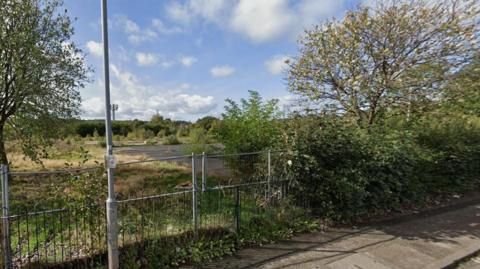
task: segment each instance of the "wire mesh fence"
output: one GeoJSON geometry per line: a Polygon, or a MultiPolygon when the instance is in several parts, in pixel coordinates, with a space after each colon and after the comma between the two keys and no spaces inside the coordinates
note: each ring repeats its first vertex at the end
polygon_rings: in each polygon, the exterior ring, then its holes
{"type": "MultiPolygon", "coordinates": [[[[150,257],[147,252],[187,245],[199,238],[221,237],[230,234],[238,234],[257,217],[273,215],[280,201],[287,196],[289,183],[282,152],[257,152],[245,154],[202,155],[181,156],[119,164],[115,169],[116,179],[115,189],[118,200],[118,240],[121,259],[133,258],[146,263],[150,257]]],[[[3,175],[2,190],[3,225],[1,230],[2,242],[0,265],[5,268],[102,268],[107,262],[107,232],[105,200],[106,196],[106,179],[102,168],[35,173],[6,171],[3,175]]]]}
{"type": "Polygon", "coordinates": [[[214,155],[208,155],[204,157],[206,164],[206,176],[208,180],[206,181],[207,187],[215,186],[216,182],[223,185],[236,184],[244,182],[262,181],[266,179],[268,165],[267,154],[263,152],[255,152],[253,153],[236,154],[214,155]]]}
{"type": "Polygon", "coordinates": [[[152,160],[138,161],[119,164],[115,170],[115,176],[116,180],[115,189],[116,195],[118,200],[122,200],[134,198],[145,197],[166,193],[176,192],[191,189],[192,175],[192,155],[171,157],[152,160]]]}

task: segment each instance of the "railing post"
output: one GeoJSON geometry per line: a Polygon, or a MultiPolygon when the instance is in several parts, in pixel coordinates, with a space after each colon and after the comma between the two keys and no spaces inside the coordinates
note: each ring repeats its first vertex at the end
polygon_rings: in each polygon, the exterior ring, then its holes
{"type": "Polygon", "coordinates": [[[267,195],[268,199],[270,199],[271,193],[271,182],[272,178],[271,169],[271,152],[272,151],[268,150],[267,155],[267,170],[268,168],[267,175],[267,195]]]}
{"type": "Polygon", "coordinates": [[[236,188],[235,186],[235,208],[234,213],[235,211],[234,224],[236,233],[239,234],[240,232],[241,215],[240,210],[240,193],[238,185],[236,188]]]}
{"type": "Polygon", "coordinates": [[[192,152],[192,209],[193,217],[194,235],[194,239],[197,240],[198,238],[198,213],[197,194],[198,187],[197,184],[197,179],[195,165],[195,161],[196,161],[194,152],[193,154],[192,152]]]}
{"type": "Polygon", "coordinates": [[[206,188],[207,172],[207,161],[206,154],[204,151],[202,154],[202,192],[205,192],[206,188]]]}
{"type": "Polygon", "coordinates": [[[11,246],[10,239],[9,216],[9,193],[8,170],[8,165],[2,164],[0,167],[1,171],[1,175],[2,199],[2,230],[3,228],[2,237],[2,241],[4,252],[4,263],[6,269],[12,268],[11,246]]]}

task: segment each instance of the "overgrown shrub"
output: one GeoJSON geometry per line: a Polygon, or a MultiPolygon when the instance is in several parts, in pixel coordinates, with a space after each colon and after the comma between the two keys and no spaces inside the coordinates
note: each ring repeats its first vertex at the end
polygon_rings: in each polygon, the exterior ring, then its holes
{"type": "Polygon", "coordinates": [[[190,129],[189,138],[189,144],[183,149],[184,153],[187,154],[193,153],[200,154],[204,152],[208,154],[211,154],[217,151],[217,150],[214,146],[209,144],[210,143],[212,139],[209,134],[205,129],[201,128],[195,128],[191,130],[190,129]]]}
{"type": "Polygon", "coordinates": [[[278,140],[280,133],[280,112],[277,99],[273,99],[264,101],[258,92],[254,91],[249,91],[250,95],[248,99],[241,99],[240,104],[228,99],[226,100],[229,105],[225,106],[226,111],[222,116],[222,121],[220,126],[216,130],[219,141],[224,144],[226,153],[239,153],[252,152],[264,150],[272,146],[278,140]]]}
{"type": "Polygon", "coordinates": [[[176,133],[178,137],[187,137],[189,134],[189,129],[187,128],[179,128],[176,133]]]}
{"type": "Polygon", "coordinates": [[[172,134],[173,135],[170,135],[165,138],[164,137],[163,144],[166,145],[175,145],[180,144],[182,143],[178,140],[177,136],[172,134]]]}
{"type": "Polygon", "coordinates": [[[303,116],[292,120],[291,125],[284,137],[289,151],[287,159],[293,164],[287,167],[297,184],[295,190],[298,197],[307,199],[312,207],[324,217],[339,221],[350,221],[362,216],[376,214],[398,209],[405,205],[420,202],[427,196],[463,190],[478,181],[480,148],[480,137],[479,126],[456,120],[449,123],[428,119],[419,122],[408,128],[391,129],[379,126],[368,129],[362,129],[336,116],[329,117],[303,116]]]}
{"type": "Polygon", "coordinates": [[[155,137],[155,134],[150,130],[142,128],[136,128],[138,129],[134,129],[132,132],[128,133],[127,138],[130,139],[134,140],[137,139],[143,140],[155,137]]]}
{"type": "Polygon", "coordinates": [[[165,268],[176,267],[183,264],[199,265],[217,258],[227,255],[232,255],[237,249],[247,246],[269,243],[278,240],[290,238],[293,234],[297,233],[310,232],[318,229],[318,223],[314,221],[300,208],[291,206],[286,200],[277,208],[268,208],[272,211],[270,215],[265,213],[249,218],[241,227],[240,233],[236,234],[229,229],[219,228],[200,229],[198,241],[192,240],[193,236],[192,232],[186,232],[179,234],[168,236],[164,236],[159,239],[144,241],[121,248],[120,263],[122,268],[134,269],[137,268],[165,268]]]}
{"type": "Polygon", "coordinates": [[[166,129],[164,129],[160,130],[157,134],[157,137],[160,138],[162,138],[166,136],[166,129]]]}
{"type": "Polygon", "coordinates": [[[419,165],[417,173],[422,173],[424,180],[429,182],[429,185],[433,185],[440,191],[444,190],[455,189],[463,190],[471,188],[480,178],[480,119],[476,117],[455,115],[448,117],[428,117],[418,123],[417,132],[417,143],[422,153],[422,159],[419,165]]]}
{"type": "Polygon", "coordinates": [[[202,128],[194,128],[196,129],[192,129],[189,134],[189,139],[191,144],[208,144],[210,141],[210,139],[208,135],[206,130],[202,128]]]}

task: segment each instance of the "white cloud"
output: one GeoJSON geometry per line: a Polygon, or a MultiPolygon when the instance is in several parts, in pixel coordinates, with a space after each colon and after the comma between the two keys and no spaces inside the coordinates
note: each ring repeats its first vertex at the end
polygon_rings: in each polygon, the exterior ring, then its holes
{"type": "Polygon", "coordinates": [[[150,53],[137,52],[135,55],[136,60],[138,65],[143,67],[146,66],[156,65],[157,64],[164,69],[168,69],[174,65],[174,62],[166,58],[165,56],[156,54],[150,53]]]}
{"type": "Polygon", "coordinates": [[[105,110],[104,108],[105,104],[103,100],[99,97],[95,97],[84,100],[82,100],[82,104],[83,116],[87,118],[96,118],[104,116],[105,110]]]}
{"type": "Polygon", "coordinates": [[[232,28],[236,31],[246,35],[253,40],[259,42],[270,40],[279,37],[287,29],[291,29],[295,19],[293,13],[289,8],[287,0],[270,0],[266,1],[250,0],[240,0],[234,10],[231,22],[232,28]]]}
{"type": "Polygon", "coordinates": [[[217,24],[221,28],[234,31],[243,35],[255,42],[264,42],[286,37],[295,39],[301,34],[304,29],[320,23],[325,19],[336,15],[340,15],[344,8],[346,0],[301,0],[294,1],[288,0],[238,0],[234,1],[222,0],[188,0],[185,2],[171,1],[165,8],[170,19],[183,24],[189,24],[199,18],[209,22],[217,24]]]}
{"type": "MultiPolygon", "coordinates": [[[[119,105],[119,110],[117,113],[118,119],[128,119],[135,118],[147,120],[158,110],[162,115],[175,118],[183,118],[195,115],[205,115],[215,108],[217,104],[213,96],[204,96],[196,94],[187,94],[182,91],[192,88],[190,84],[182,83],[174,87],[166,88],[156,85],[149,85],[145,83],[137,76],[114,65],[111,66],[112,82],[112,102],[119,105]]],[[[104,107],[103,100],[97,96],[92,98],[86,99],[82,102],[83,118],[98,118],[104,116],[104,107]]]]}
{"type": "Polygon", "coordinates": [[[128,50],[124,48],[121,44],[120,46],[117,46],[115,50],[111,51],[112,52],[112,56],[115,56],[118,60],[123,62],[127,62],[130,60],[130,56],[131,56],[128,50]]]}
{"type": "Polygon", "coordinates": [[[171,67],[171,65],[172,67],[174,63],[171,61],[163,61],[161,64],[162,68],[167,69],[171,67]]]}
{"type": "Polygon", "coordinates": [[[298,111],[302,109],[301,102],[300,98],[299,100],[298,97],[299,96],[290,95],[286,95],[279,98],[278,97],[279,101],[278,105],[282,112],[283,111],[285,113],[289,113],[294,111],[298,111]]]}
{"type": "Polygon", "coordinates": [[[155,108],[159,110],[161,114],[176,115],[195,114],[195,115],[207,113],[217,106],[213,96],[206,96],[182,94],[171,94],[169,95],[157,95],[150,98],[147,103],[146,106],[150,108],[155,108]]]}
{"type": "Polygon", "coordinates": [[[284,71],[285,71],[288,66],[288,61],[290,61],[291,57],[284,55],[276,55],[270,59],[266,61],[265,60],[265,65],[268,70],[272,75],[276,75],[280,74],[284,71]]]}
{"type": "Polygon", "coordinates": [[[123,15],[115,15],[114,25],[120,27],[127,36],[127,38],[131,43],[135,44],[139,44],[144,42],[153,41],[157,39],[160,34],[170,34],[179,33],[183,32],[181,28],[177,27],[169,27],[163,23],[164,22],[158,19],[152,19],[151,24],[143,28],[133,21],[127,17],[123,15]]]}
{"type": "Polygon", "coordinates": [[[188,3],[190,10],[197,14],[202,16],[213,22],[220,22],[228,8],[228,0],[190,0],[188,3]]]}
{"type": "Polygon", "coordinates": [[[127,38],[131,43],[136,44],[142,43],[148,41],[152,41],[156,39],[158,35],[152,30],[147,28],[142,30],[139,25],[134,22],[127,17],[122,15],[117,15],[115,19],[116,24],[119,25],[127,36],[127,38]]]}
{"type": "Polygon", "coordinates": [[[151,24],[153,29],[160,33],[167,34],[180,33],[184,31],[179,27],[167,27],[164,23],[164,22],[159,19],[153,19],[151,24]]]}
{"type": "Polygon", "coordinates": [[[187,90],[192,88],[192,86],[188,83],[180,83],[182,84],[178,85],[179,88],[183,90],[187,90]]]}
{"type": "Polygon", "coordinates": [[[156,39],[157,38],[157,34],[156,33],[152,31],[147,29],[146,31],[136,34],[132,34],[128,36],[128,39],[131,43],[136,44],[142,43],[146,41],[152,41],[156,39]]]}
{"type": "Polygon", "coordinates": [[[297,31],[303,31],[305,27],[309,28],[314,25],[318,24],[323,20],[330,17],[338,15],[340,11],[344,10],[346,1],[344,0],[324,0],[320,1],[316,0],[302,0],[296,8],[297,10],[297,31]]]}
{"type": "Polygon", "coordinates": [[[235,72],[235,70],[234,68],[227,65],[223,66],[216,66],[211,69],[211,74],[214,78],[230,76],[231,75],[235,72]]]}
{"type": "Polygon", "coordinates": [[[187,67],[191,67],[192,65],[198,61],[195,57],[189,56],[182,56],[180,60],[180,62],[183,66],[187,67]]]}
{"type": "Polygon", "coordinates": [[[158,59],[159,58],[155,55],[150,53],[145,53],[140,52],[136,53],[136,59],[139,66],[147,66],[152,65],[157,63],[158,59]]]}
{"type": "Polygon", "coordinates": [[[137,33],[141,31],[139,26],[134,22],[126,18],[125,17],[124,24],[124,31],[127,33],[137,33]]]}
{"type": "Polygon", "coordinates": [[[103,54],[103,48],[102,43],[97,42],[93,41],[89,41],[86,43],[86,47],[90,54],[91,54],[96,57],[101,57],[103,54]]]}
{"type": "Polygon", "coordinates": [[[193,14],[189,11],[188,7],[178,2],[172,2],[166,6],[166,12],[168,17],[173,20],[181,23],[186,24],[190,23],[193,18],[193,14]]]}
{"type": "Polygon", "coordinates": [[[217,23],[221,23],[228,18],[230,12],[232,7],[233,1],[223,0],[186,0],[183,4],[177,1],[172,1],[168,3],[165,7],[166,12],[169,18],[177,22],[185,25],[192,23],[193,20],[197,18],[204,18],[209,21],[217,23]]]}

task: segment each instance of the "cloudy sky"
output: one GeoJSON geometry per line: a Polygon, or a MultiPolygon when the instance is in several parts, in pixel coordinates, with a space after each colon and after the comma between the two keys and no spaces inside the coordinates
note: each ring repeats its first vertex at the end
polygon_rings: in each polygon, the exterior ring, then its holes
{"type": "MultiPolygon", "coordinates": [[[[346,10],[356,7],[358,0],[137,0],[109,0],[109,26],[111,67],[112,103],[119,104],[118,119],[148,119],[157,112],[167,117],[186,120],[193,120],[206,115],[218,115],[222,112],[226,97],[236,100],[248,96],[248,90],[257,90],[266,98],[278,98],[285,104],[295,98],[289,94],[284,78],[284,60],[297,54],[297,40],[303,31],[327,18],[342,16],[346,10]]],[[[93,68],[92,82],[81,90],[83,118],[100,118],[104,116],[103,103],[102,53],[100,15],[100,0],[65,0],[65,4],[71,16],[76,17],[74,39],[87,55],[87,64],[93,68]]]]}

